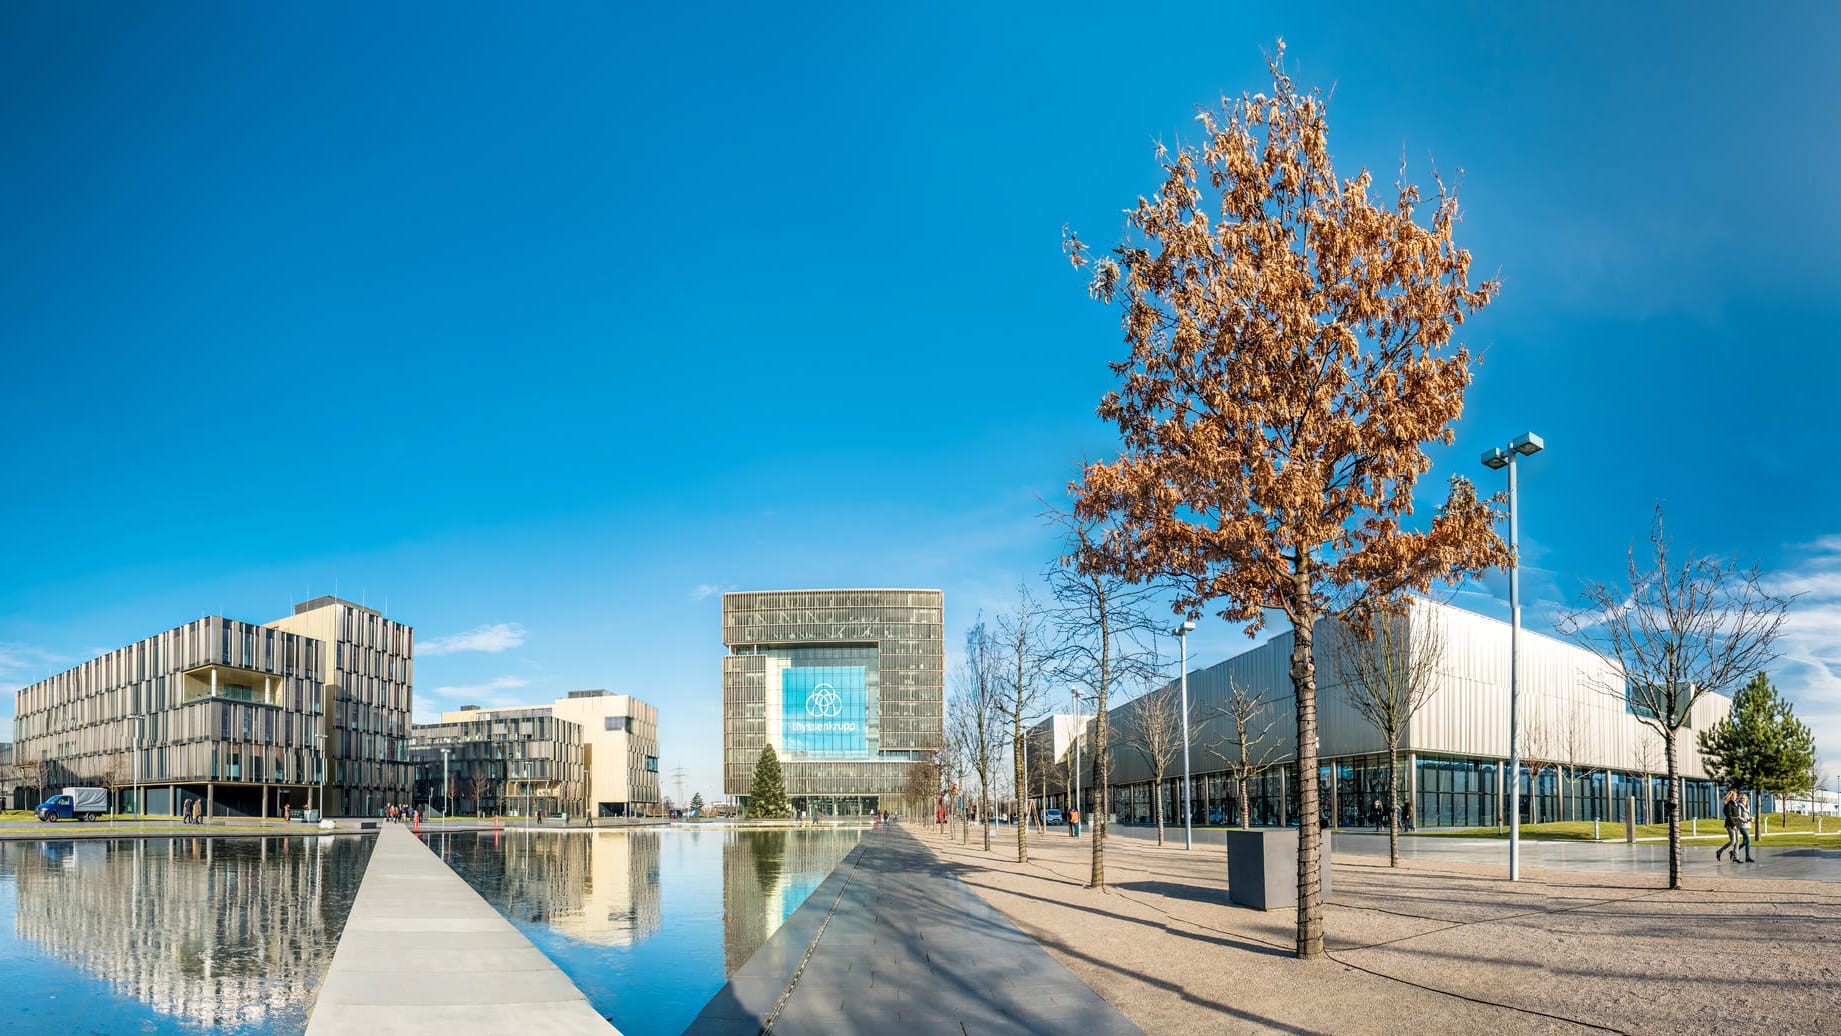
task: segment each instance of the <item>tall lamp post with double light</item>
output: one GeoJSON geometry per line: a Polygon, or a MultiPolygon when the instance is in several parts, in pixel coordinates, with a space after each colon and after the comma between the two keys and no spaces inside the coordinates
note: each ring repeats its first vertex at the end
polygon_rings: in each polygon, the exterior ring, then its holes
{"type": "Polygon", "coordinates": [[[1183,751],[1183,807],[1185,834],[1185,849],[1192,849],[1192,813],[1190,759],[1189,703],[1187,682],[1186,635],[1197,627],[1194,621],[1185,620],[1174,632],[1181,646],[1180,704],[1181,710],[1181,728],[1183,751]]]}
{"type": "MultiPolygon", "coordinates": [[[[1519,842],[1520,776],[1518,691],[1518,643],[1520,626],[1519,589],[1517,457],[1538,453],[1545,447],[1542,438],[1530,431],[1511,440],[1506,446],[1484,451],[1481,463],[1495,471],[1507,467],[1509,495],[1509,544],[1512,556],[1509,572],[1509,600],[1511,615],[1509,703],[1510,718],[1509,775],[1509,881],[1519,880],[1519,842]]],[[[1538,789],[1531,787],[1530,794],[1538,794],[1538,789]]]]}

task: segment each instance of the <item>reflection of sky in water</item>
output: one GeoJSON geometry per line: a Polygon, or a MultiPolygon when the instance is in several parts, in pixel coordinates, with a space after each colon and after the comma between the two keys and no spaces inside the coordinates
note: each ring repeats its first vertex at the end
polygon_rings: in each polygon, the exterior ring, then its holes
{"type": "Polygon", "coordinates": [[[191,1033],[206,1030],[236,1033],[299,1032],[344,924],[372,846],[368,838],[297,837],[291,838],[185,838],[0,842],[0,1030],[9,1033],[191,1033]]]}
{"type": "Polygon", "coordinates": [[[430,834],[424,839],[484,897],[508,917],[585,992],[593,1005],[628,1036],[678,1036],[728,979],[828,875],[860,838],[860,832],[807,829],[752,831],[679,828],[664,831],[430,834]]]}

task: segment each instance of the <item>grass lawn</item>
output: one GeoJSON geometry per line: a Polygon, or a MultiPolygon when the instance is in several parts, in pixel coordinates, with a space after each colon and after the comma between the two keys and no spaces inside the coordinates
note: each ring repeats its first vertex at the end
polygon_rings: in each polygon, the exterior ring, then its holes
{"type": "MultiPolygon", "coordinates": [[[[1841,848],[1841,820],[1833,817],[1817,818],[1793,813],[1789,815],[1787,828],[1781,814],[1767,814],[1761,845],[1780,847],[1812,847],[1841,848]],[[1816,834],[1816,820],[1821,822],[1821,834],[1816,834]]],[[[1521,826],[1521,836],[1526,840],[1593,841],[1593,823],[1589,821],[1566,821],[1521,826]]],[[[1702,818],[1698,824],[1698,837],[1694,836],[1695,825],[1687,821],[1681,824],[1682,840],[1716,844],[1726,838],[1721,821],[1702,818]]],[[[1507,838],[1507,828],[1488,827],[1460,829],[1421,829],[1413,833],[1417,837],[1507,838]]],[[[1620,841],[1626,836],[1623,822],[1605,822],[1599,825],[1601,840],[1620,841]]],[[[1663,824],[1637,825],[1637,839],[1666,839],[1668,827],[1663,824]]]]}

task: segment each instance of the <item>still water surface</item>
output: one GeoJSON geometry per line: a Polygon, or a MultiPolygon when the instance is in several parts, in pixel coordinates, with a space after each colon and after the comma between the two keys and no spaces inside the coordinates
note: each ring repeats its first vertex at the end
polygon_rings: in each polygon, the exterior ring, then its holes
{"type": "Polygon", "coordinates": [[[860,839],[861,831],[809,829],[759,831],[677,829],[657,831],[445,834],[425,834],[429,845],[563,970],[626,1036],[679,1036],[726,981],[811,893],[860,839]]]}
{"type": "Polygon", "coordinates": [[[0,841],[0,1032],[25,1034],[232,1033],[299,1032],[334,951],[371,851],[372,839],[317,837],[0,841]]]}
{"type": "MultiPolygon", "coordinates": [[[[9,1034],[300,1033],[350,910],[373,845],[371,838],[289,837],[0,841],[0,1031],[9,1034]]],[[[673,829],[660,831],[430,834],[426,842],[570,976],[627,1036],[676,1035],[858,842],[860,831],[810,830],[745,831],[673,829]]]]}

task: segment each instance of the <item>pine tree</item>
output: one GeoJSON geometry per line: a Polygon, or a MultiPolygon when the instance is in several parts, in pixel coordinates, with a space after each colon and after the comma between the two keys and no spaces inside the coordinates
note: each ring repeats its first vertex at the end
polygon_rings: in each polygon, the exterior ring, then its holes
{"type": "Polygon", "coordinates": [[[700,812],[704,806],[704,800],[700,793],[693,793],[693,797],[690,803],[690,808],[694,811],[700,812]]]}
{"type": "Polygon", "coordinates": [[[1795,718],[1791,704],[1780,697],[1766,674],[1760,673],[1734,695],[1731,714],[1698,735],[1697,741],[1709,774],[1716,780],[1740,789],[1771,792],[1781,797],[1800,791],[1807,785],[1807,775],[1816,755],[1810,728],[1795,718]]]}
{"type": "Polygon", "coordinates": [[[781,766],[773,746],[769,743],[764,745],[753,776],[747,814],[750,818],[785,819],[792,816],[791,805],[787,798],[781,766]]]}

